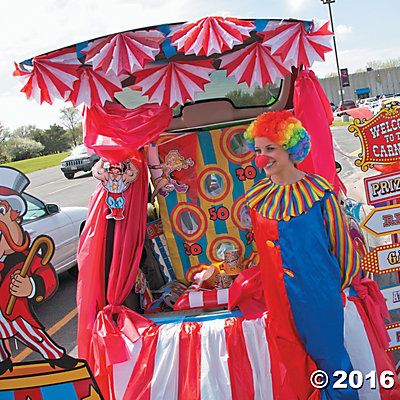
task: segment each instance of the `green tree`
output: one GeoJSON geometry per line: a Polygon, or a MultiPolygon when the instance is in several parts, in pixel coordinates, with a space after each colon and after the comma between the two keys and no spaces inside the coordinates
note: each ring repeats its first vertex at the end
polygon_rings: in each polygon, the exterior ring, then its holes
{"type": "Polygon", "coordinates": [[[17,161],[35,157],[39,156],[45,147],[40,143],[34,140],[29,138],[19,137],[14,137],[5,142],[6,151],[12,161],[17,161]]]}
{"type": "Polygon", "coordinates": [[[82,142],[82,132],[81,121],[82,119],[79,110],[73,107],[65,107],[60,110],[61,115],[60,119],[61,123],[67,130],[71,137],[74,148],[75,147],[82,142]]]}
{"type": "Polygon", "coordinates": [[[34,133],[33,139],[39,142],[43,145],[42,155],[52,154],[65,151],[70,148],[70,140],[67,131],[62,127],[53,123],[48,129],[44,130],[36,130],[34,133]]]}
{"type": "Polygon", "coordinates": [[[39,129],[34,125],[25,125],[23,126],[17,127],[12,133],[12,137],[32,138],[34,135],[34,133],[39,129]]]}
{"type": "Polygon", "coordinates": [[[331,73],[327,73],[324,78],[328,78],[337,77],[337,72],[329,72],[331,73]]]}
{"type": "Polygon", "coordinates": [[[254,88],[253,93],[248,92],[241,89],[237,89],[227,93],[226,97],[232,101],[236,107],[255,106],[259,106],[268,105],[274,102],[279,95],[280,87],[273,85],[268,85],[264,88],[256,87],[254,88]]]}
{"type": "Polygon", "coordinates": [[[369,61],[365,64],[367,68],[378,69],[384,69],[389,68],[396,67],[400,66],[400,57],[398,58],[388,59],[384,61],[380,60],[375,60],[369,61]]]}
{"type": "Polygon", "coordinates": [[[8,153],[7,152],[6,141],[8,140],[10,133],[9,129],[1,122],[0,123],[0,164],[9,162],[11,159],[8,153]]]}

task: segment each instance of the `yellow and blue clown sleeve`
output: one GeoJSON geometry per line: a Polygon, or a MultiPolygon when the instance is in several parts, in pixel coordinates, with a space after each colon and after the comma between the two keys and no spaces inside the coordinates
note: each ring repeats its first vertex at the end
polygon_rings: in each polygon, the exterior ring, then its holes
{"type": "Polygon", "coordinates": [[[350,285],[353,279],[360,271],[360,258],[354,246],[346,223],[337,197],[333,192],[329,192],[324,198],[324,205],[323,209],[324,215],[324,220],[332,250],[338,261],[341,271],[342,285],[342,289],[350,285]]]}

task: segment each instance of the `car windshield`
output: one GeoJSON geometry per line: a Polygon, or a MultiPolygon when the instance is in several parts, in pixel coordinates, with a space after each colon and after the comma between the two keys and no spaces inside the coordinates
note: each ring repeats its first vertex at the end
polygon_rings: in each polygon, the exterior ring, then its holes
{"type": "MultiPolygon", "coordinates": [[[[213,71],[210,76],[211,82],[205,85],[205,92],[196,94],[194,100],[199,101],[228,98],[230,99],[236,108],[272,105],[278,99],[281,89],[283,80],[281,80],[275,84],[271,84],[267,83],[264,87],[256,87],[249,89],[246,83],[236,83],[235,77],[226,77],[226,71],[213,71]]],[[[115,94],[115,98],[126,107],[131,109],[148,102],[147,96],[143,96],[134,86],[131,88],[126,88],[121,92],[115,94]]],[[[173,109],[175,115],[179,115],[182,107],[179,105],[173,109]]]]}
{"type": "Polygon", "coordinates": [[[80,145],[78,146],[74,149],[73,150],[71,153],[71,155],[78,155],[87,154],[87,150],[85,146],[86,145],[80,145]]]}
{"type": "Polygon", "coordinates": [[[48,214],[44,203],[38,199],[28,194],[24,193],[22,195],[25,200],[26,200],[27,206],[27,211],[25,215],[23,217],[23,221],[25,222],[37,219],[42,217],[48,214]]]}
{"type": "Polygon", "coordinates": [[[355,103],[351,100],[346,100],[342,103],[345,105],[352,105],[355,103]]]}

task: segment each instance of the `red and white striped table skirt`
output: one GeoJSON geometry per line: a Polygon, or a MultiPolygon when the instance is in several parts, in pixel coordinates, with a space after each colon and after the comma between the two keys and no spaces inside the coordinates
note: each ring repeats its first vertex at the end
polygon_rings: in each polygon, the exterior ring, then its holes
{"type": "MultiPolygon", "coordinates": [[[[145,330],[140,339],[134,343],[126,342],[132,356],[129,361],[113,365],[112,390],[117,400],[233,400],[255,399],[274,400],[274,395],[282,389],[275,387],[271,365],[277,365],[272,357],[276,357],[272,344],[268,343],[266,332],[266,316],[258,319],[246,320],[241,317],[226,318],[219,314],[219,318],[192,322],[178,321],[154,325],[145,330]]],[[[345,346],[349,354],[354,370],[359,370],[365,375],[371,371],[380,370],[377,362],[381,354],[372,348],[370,339],[371,329],[363,313],[359,313],[359,307],[348,297],[344,309],[345,323],[344,332],[345,346]]],[[[358,392],[360,400],[376,400],[387,399],[390,393],[380,390],[372,390],[365,384],[358,392]]]]}
{"type": "Polygon", "coordinates": [[[230,318],[226,319],[215,319],[202,322],[188,322],[157,325],[148,329],[141,339],[130,345],[132,357],[129,361],[113,366],[113,376],[115,399],[158,399],[162,400],[185,399],[256,399],[273,398],[270,357],[266,335],[264,318],[249,320],[241,318],[230,318]]]}

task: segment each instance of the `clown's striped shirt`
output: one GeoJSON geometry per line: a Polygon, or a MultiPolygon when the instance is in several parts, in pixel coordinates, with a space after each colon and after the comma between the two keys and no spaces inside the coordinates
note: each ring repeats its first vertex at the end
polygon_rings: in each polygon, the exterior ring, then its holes
{"type": "Polygon", "coordinates": [[[324,220],[332,250],[340,265],[342,281],[342,288],[347,287],[360,270],[360,258],[354,247],[345,221],[336,196],[332,191],[332,187],[327,180],[318,175],[308,174],[302,179],[294,184],[284,185],[277,185],[268,178],[262,179],[249,190],[246,194],[246,199],[249,206],[266,218],[277,220],[285,220],[307,212],[316,201],[323,201],[323,212],[324,220]]]}

